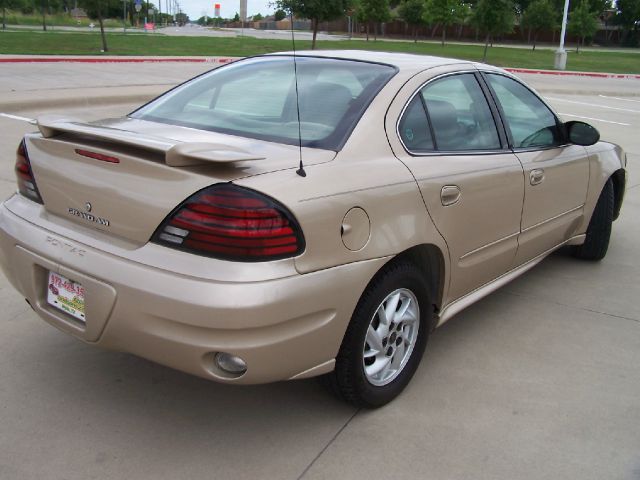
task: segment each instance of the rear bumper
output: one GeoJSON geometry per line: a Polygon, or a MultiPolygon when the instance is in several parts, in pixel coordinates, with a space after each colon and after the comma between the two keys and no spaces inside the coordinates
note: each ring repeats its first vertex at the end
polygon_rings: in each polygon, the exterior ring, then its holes
{"type": "MultiPolygon", "coordinates": [[[[280,262],[270,276],[265,274],[265,265],[255,267],[260,274],[251,279],[251,265],[246,265],[241,274],[237,273],[237,264],[230,266],[228,280],[205,278],[175,272],[160,264],[143,263],[135,259],[161,258],[166,249],[156,245],[148,245],[132,250],[95,237],[86,243],[68,238],[63,224],[48,218],[40,206],[16,195],[0,207],[0,264],[12,284],[30,303],[39,316],[56,327],[85,341],[102,347],[125,351],[192,374],[219,381],[243,384],[262,383],[317,375],[331,370],[349,319],[365,286],[387,259],[378,259],[350,264],[302,275],[280,262]],[[46,304],[47,276],[51,270],[83,284],[86,290],[86,325],[46,304]],[[240,356],[247,362],[247,373],[235,379],[214,366],[215,352],[225,352],[240,356]]],[[[227,262],[198,258],[199,262],[221,269],[227,262]]],[[[82,233],[73,237],[85,239],[82,233]]],[[[224,272],[218,272],[217,277],[224,277],[224,272]]]]}

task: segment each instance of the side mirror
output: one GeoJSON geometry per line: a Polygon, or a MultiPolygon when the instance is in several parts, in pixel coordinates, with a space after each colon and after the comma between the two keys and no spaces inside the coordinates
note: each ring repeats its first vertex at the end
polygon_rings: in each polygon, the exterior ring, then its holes
{"type": "Polygon", "coordinates": [[[589,146],[598,142],[600,138],[600,134],[596,128],[586,123],[579,121],[569,121],[564,124],[566,129],[569,141],[574,144],[584,146],[589,146]]]}

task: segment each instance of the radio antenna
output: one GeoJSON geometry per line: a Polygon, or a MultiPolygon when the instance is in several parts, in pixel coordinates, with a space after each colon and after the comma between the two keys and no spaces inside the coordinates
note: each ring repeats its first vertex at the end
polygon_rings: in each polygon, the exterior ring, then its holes
{"type": "Polygon", "coordinates": [[[291,31],[293,50],[294,78],[295,82],[296,106],[298,129],[299,162],[299,169],[295,172],[302,177],[306,177],[306,173],[304,169],[302,155],[302,147],[301,124],[300,115],[299,96],[297,72],[297,64],[296,57],[295,40],[293,20],[293,9],[290,13],[291,31]]]}

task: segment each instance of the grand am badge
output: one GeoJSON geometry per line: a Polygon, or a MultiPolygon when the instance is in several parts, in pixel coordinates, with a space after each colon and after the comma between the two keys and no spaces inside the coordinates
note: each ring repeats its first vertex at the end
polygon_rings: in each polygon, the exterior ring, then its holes
{"type": "Polygon", "coordinates": [[[68,210],[68,214],[79,217],[85,220],[104,226],[109,226],[111,222],[107,219],[95,216],[95,215],[81,211],[75,208],[69,207],[68,210]]]}

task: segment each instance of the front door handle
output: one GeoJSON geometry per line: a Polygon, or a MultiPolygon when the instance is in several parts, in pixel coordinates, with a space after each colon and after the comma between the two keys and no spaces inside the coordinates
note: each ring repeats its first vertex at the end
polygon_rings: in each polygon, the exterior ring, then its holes
{"type": "Polygon", "coordinates": [[[444,185],[441,190],[441,202],[443,206],[448,206],[456,204],[460,200],[461,196],[461,192],[460,188],[456,185],[444,185]]]}
{"type": "Polygon", "coordinates": [[[532,186],[537,185],[543,182],[545,178],[544,170],[542,169],[535,169],[530,172],[530,183],[532,186]]]}

